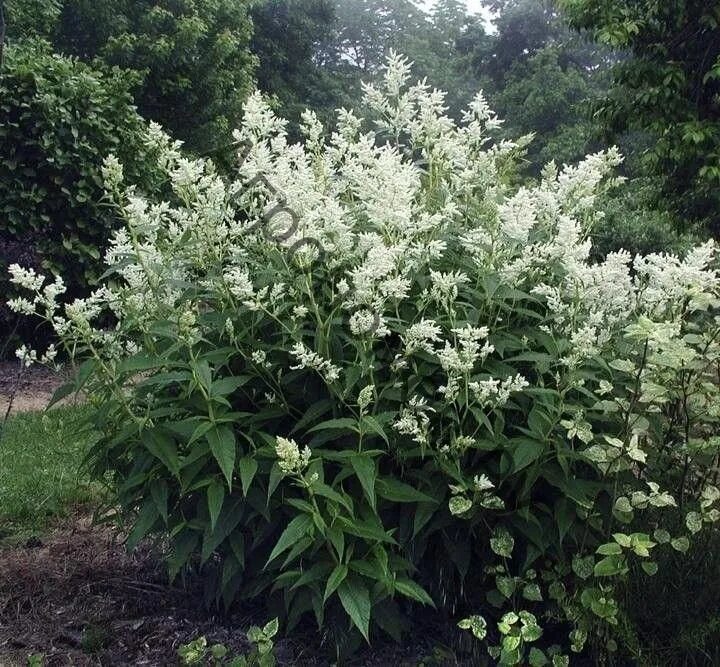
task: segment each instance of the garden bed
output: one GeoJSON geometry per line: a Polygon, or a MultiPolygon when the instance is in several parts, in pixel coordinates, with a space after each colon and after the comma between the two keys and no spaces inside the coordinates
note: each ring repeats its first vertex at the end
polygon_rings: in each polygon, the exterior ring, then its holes
{"type": "MultiPolygon", "coordinates": [[[[8,537],[0,546],[0,663],[5,667],[26,665],[29,655],[43,655],[45,667],[105,665],[170,665],[178,663],[178,647],[204,635],[210,643],[222,643],[232,651],[243,654],[249,647],[244,631],[253,624],[263,622],[263,615],[249,608],[225,617],[209,615],[199,601],[202,593],[191,585],[187,590],[167,585],[164,566],[146,544],[128,554],[118,532],[110,527],[93,525],[87,513],[79,513],[59,523],[45,535],[26,538],[15,544],[8,537]]],[[[278,640],[275,653],[280,665],[327,665],[317,658],[317,639],[297,633],[292,640],[278,640]]],[[[417,665],[423,655],[417,651],[431,653],[425,642],[415,642],[412,647],[380,649],[353,662],[358,665],[417,665]]]]}

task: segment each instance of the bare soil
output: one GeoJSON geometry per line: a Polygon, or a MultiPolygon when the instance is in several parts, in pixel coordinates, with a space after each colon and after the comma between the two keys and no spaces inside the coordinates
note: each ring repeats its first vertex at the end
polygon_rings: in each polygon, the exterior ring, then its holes
{"type": "Polygon", "coordinates": [[[46,408],[54,393],[66,380],[65,376],[53,372],[45,367],[35,366],[19,371],[19,364],[15,362],[0,362],[0,419],[4,416],[11,402],[11,412],[36,411],[46,408]]]}

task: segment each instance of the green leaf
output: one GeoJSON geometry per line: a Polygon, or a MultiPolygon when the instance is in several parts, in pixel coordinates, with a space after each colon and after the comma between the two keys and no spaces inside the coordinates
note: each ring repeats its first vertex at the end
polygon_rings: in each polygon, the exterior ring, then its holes
{"type": "Polygon", "coordinates": [[[145,430],[142,435],[142,439],[143,443],[150,453],[161,461],[170,472],[175,476],[179,473],[180,467],[180,463],[175,442],[170,436],[157,430],[145,430]]]}
{"type": "Polygon", "coordinates": [[[653,535],[656,541],[661,544],[670,543],[671,537],[668,531],[663,529],[656,529],[653,535]]]}
{"type": "Polygon", "coordinates": [[[594,573],[596,577],[614,576],[626,572],[627,568],[624,557],[613,555],[604,558],[594,565],[594,573]]]}
{"type": "Polygon", "coordinates": [[[517,472],[530,465],[541,457],[544,449],[543,444],[537,441],[529,439],[514,439],[510,441],[514,446],[512,453],[513,467],[512,471],[517,472]]]}
{"type": "Polygon", "coordinates": [[[418,534],[432,518],[437,510],[437,505],[434,503],[425,503],[417,506],[415,513],[413,524],[413,538],[417,536],[418,534]]]}
{"type": "Polygon", "coordinates": [[[521,636],[524,641],[530,643],[538,640],[542,636],[543,632],[541,628],[535,623],[530,623],[521,627],[521,636]]]}
{"type": "Polygon", "coordinates": [[[548,660],[544,653],[539,649],[535,647],[531,647],[528,657],[529,666],[533,667],[543,667],[548,664],[548,660]]]}
{"type": "Polygon", "coordinates": [[[593,556],[587,556],[583,557],[575,556],[572,561],[572,569],[575,574],[582,579],[587,579],[592,575],[594,567],[594,560],[593,556]]]}
{"type": "Polygon", "coordinates": [[[306,426],[322,415],[332,410],[334,403],[331,399],[322,399],[311,405],[300,420],[295,425],[291,432],[293,434],[301,430],[306,426]]]}
{"type": "Polygon", "coordinates": [[[168,487],[166,480],[162,479],[163,480],[155,480],[150,486],[151,497],[152,497],[158,512],[165,522],[167,523],[168,517],[168,498],[169,494],[168,487]]]}
{"type": "Polygon", "coordinates": [[[596,553],[607,556],[614,555],[620,555],[623,551],[621,545],[614,542],[601,545],[597,548],[596,553]]]}
{"type": "Polygon", "coordinates": [[[270,472],[268,483],[267,498],[268,504],[271,497],[283,478],[284,475],[277,461],[275,461],[272,466],[270,472]]]}
{"type": "Polygon", "coordinates": [[[243,457],[238,462],[243,493],[244,496],[247,496],[248,490],[257,471],[258,467],[257,461],[251,457],[243,457]]]}
{"type": "Polygon", "coordinates": [[[154,502],[149,498],[143,506],[134,525],[132,530],[129,535],[126,543],[128,550],[133,550],[141,540],[150,530],[158,519],[159,515],[154,502]]]}
{"type": "Polygon", "coordinates": [[[487,635],[487,623],[484,617],[478,615],[474,615],[462,620],[458,623],[458,627],[465,630],[470,630],[475,637],[480,640],[484,640],[487,635]]]}
{"type": "Polygon", "coordinates": [[[250,376],[242,375],[238,376],[228,377],[213,381],[210,388],[210,396],[225,396],[230,394],[245,384],[251,379],[250,376]]]}
{"type": "Polygon", "coordinates": [[[642,568],[648,576],[654,576],[658,571],[658,564],[653,561],[644,561],[640,563],[642,568]]]}
{"type": "Polygon", "coordinates": [[[164,366],[168,366],[175,365],[161,358],[138,354],[123,360],[117,365],[117,373],[132,372],[138,372],[152,369],[164,366]]]}
{"type": "Polygon", "coordinates": [[[389,445],[389,439],[382,426],[375,417],[370,415],[362,416],[362,426],[365,433],[378,435],[389,445]]]}
{"type": "Polygon", "coordinates": [[[308,569],[304,570],[301,575],[292,585],[288,590],[292,591],[300,587],[304,587],[309,585],[324,578],[327,573],[328,567],[327,563],[323,562],[318,562],[308,569]]]}
{"type": "Polygon", "coordinates": [[[393,479],[377,479],[376,484],[377,494],[381,497],[394,502],[404,503],[423,502],[438,504],[433,498],[421,492],[409,485],[393,479]]]}
{"type": "Polygon", "coordinates": [[[351,570],[358,573],[370,579],[386,582],[386,578],[385,574],[377,564],[378,563],[364,560],[352,560],[349,564],[350,571],[351,570]]]}
{"type": "Polygon", "coordinates": [[[357,578],[350,578],[343,581],[338,588],[337,591],[343,606],[353,622],[369,644],[369,626],[371,610],[371,603],[368,589],[357,578]]]}
{"type": "Polygon", "coordinates": [[[531,601],[535,601],[539,602],[543,600],[540,588],[538,584],[534,583],[530,583],[525,585],[523,589],[522,594],[524,598],[531,601]]]}
{"type": "Polygon", "coordinates": [[[505,598],[509,599],[515,591],[517,585],[515,577],[498,576],[496,579],[496,585],[497,589],[505,598]]]}
{"type": "Polygon", "coordinates": [[[54,392],[52,397],[50,401],[46,407],[48,409],[75,391],[75,382],[69,382],[62,385],[54,392]]]}
{"type": "Polygon", "coordinates": [[[336,566],[328,578],[323,599],[323,604],[334,593],[347,576],[348,572],[348,566],[342,563],[336,566]]]}
{"type": "Polygon", "coordinates": [[[514,544],[514,539],[510,533],[504,528],[496,528],[493,533],[493,535],[490,539],[490,545],[493,552],[503,557],[511,557],[514,544]]]}
{"type": "Polygon", "coordinates": [[[686,553],[689,549],[690,543],[687,537],[682,536],[677,538],[672,539],[670,543],[672,548],[682,553],[686,553]]]}
{"type": "Polygon", "coordinates": [[[266,639],[270,639],[276,635],[279,629],[279,621],[277,617],[270,621],[263,627],[262,632],[266,639]]]}
{"type": "Polygon", "coordinates": [[[355,520],[349,520],[342,516],[337,519],[338,523],[342,525],[345,533],[357,536],[367,540],[376,540],[380,542],[384,542],[396,544],[394,538],[385,531],[382,526],[377,520],[373,521],[368,519],[363,521],[355,520]]]}
{"type": "Polygon", "coordinates": [[[338,559],[342,560],[345,552],[345,542],[344,533],[340,528],[333,526],[327,530],[327,537],[336,551],[338,559]]]}
{"type": "Polygon", "coordinates": [[[352,500],[344,494],[340,494],[326,484],[317,481],[312,484],[312,489],[315,494],[332,500],[344,506],[350,513],[352,516],[353,512],[352,500]]]}
{"type": "Polygon", "coordinates": [[[395,582],[395,589],[403,595],[426,605],[435,606],[434,602],[427,592],[417,583],[407,578],[398,578],[395,582]]]}
{"type": "MultiPolygon", "coordinates": [[[[630,536],[623,533],[614,533],[613,537],[619,546],[623,548],[630,548],[632,545],[632,539],[630,536]]],[[[604,555],[609,555],[608,553],[604,555]]]]}
{"type": "Polygon", "coordinates": [[[231,502],[224,502],[221,512],[214,531],[210,531],[208,526],[205,532],[201,554],[201,558],[202,562],[206,562],[217,548],[226,538],[230,537],[231,547],[234,543],[232,538],[239,533],[232,533],[243,518],[243,511],[246,504],[242,499],[238,498],[231,502]]]}
{"type": "Polygon", "coordinates": [[[690,533],[694,534],[698,532],[702,529],[703,522],[702,517],[698,512],[690,511],[686,516],[686,525],[690,533]]]}
{"type": "Polygon", "coordinates": [[[271,553],[266,563],[265,567],[280,554],[294,545],[300,538],[313,533],[314,525],[312,517],[306,514],[302,514],[292,519],[281,535],[271,553]]]}
{"type": "Polygon", "coordinates": [[[351,457],[350,462],[362,486],[366,496],[373,510],[376,508],[375,487],[376,472],[375,463],[372,458],[359,454],[351,457]]]}
{"type": "Polygon", "coordinates": [[[224,485],[215,479],[207,488],[207,499],[210,518],[211,530],[214,531],[225,497],[225,490],[224,485]]]}
{"type": "Polygon", "coordinates": [[[169,577],[171,581],[176,577],[181,568],[187,564],[195,548],[200,536],[197,531],[187,529],[174,539],[171,555],[167,560],[169,571],[169,577]]]}
{"type": "Polygon", "coordinates": [[[208,362],[203,360],[198,363],[194,368],[194,370],[197,374],[199,380],[205,389],[209,392],[212,382],[212,374],[213,372],[208,362]]]}
{"type": "Polygon", "coordinates": [[[208,431],[206,435],[211,451],[216,460],[228,483],[228,487],[232,489],[232,479],[236,455],[236,444],[234,432],[230,426],[225,425],[215,426],[208,431]]]}
{"type": "Polygon", "coordinates": [[[307,431],[308,434],[319,431],[332,429],[337,430],[347,430],[358,433],[358,424],[357,420],[350,418],[339,418],[322,422],[307,431]]]}

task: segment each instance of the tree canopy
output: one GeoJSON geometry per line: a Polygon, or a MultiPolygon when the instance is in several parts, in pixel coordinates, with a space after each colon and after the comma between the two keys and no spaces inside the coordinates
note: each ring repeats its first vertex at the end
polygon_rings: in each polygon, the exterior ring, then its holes
{"type": "Polygon", "coordinates": [[[601,3],[590,0],[561,0],[560,4],[571,24],[600,42],[630,54],[614,67],[612,84],[598,108],[598,115],[610,137],[636,128],[652,135],[652,144],[647,153],[650,169],[665,179],[664,197],[684,216],[696,219],[708,218],[716,232],[720,230],[720,58],[720,2],[700,0],[606,0],[601,3]]]}
{"type": "Polygon", "coordinates": [[[11,40],[40,35],[50,40],[57,52],[110,68],[118,67],[135,73],[134,101],[142,115],[161,124],[195,151],[204,152],[229,143],[231,130],[239,125],[244,101],[254,85],[253,76],[256,59],[249,49],[253,23],[249,17],[250,2],[245,0],[33,0],[10,0],[8,7],[8,33],[11,40]]]}

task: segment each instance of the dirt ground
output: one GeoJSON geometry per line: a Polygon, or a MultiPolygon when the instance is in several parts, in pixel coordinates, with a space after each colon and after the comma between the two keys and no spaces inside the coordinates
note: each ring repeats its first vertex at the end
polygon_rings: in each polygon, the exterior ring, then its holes
{"type": "Polygon", "coordinates": [[[65,380],[64,376],[54,373],[45,367],[35,366],[25,370],[19,376],[18,371],[19,366],[17,362],[0,362],[0,420],[5,414],[9,404],[12,399],[12,412],[20,412],[34,410],[42,410],[47,406],[55,391],[65,380]]]}
{"type": "Polygon", "coordinates": [[[47,667],[71,665],[160,665],[177,664],[177,647],[205,634],[210,642],[221,642],[242,653],[249,647],[242,629],[250,625],[247,618],[219,619],[207,614],[197,602],[197,592],[169,586],[161,563],[147,545],[128,554],[117,531],[109,527],[93,526],[88,515],[80,514],[61,523],[46,535],[29,539],[18,545],[0,547],[0,666],[26,665],[28,656],[41,653],[47,667]]]}

